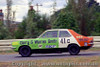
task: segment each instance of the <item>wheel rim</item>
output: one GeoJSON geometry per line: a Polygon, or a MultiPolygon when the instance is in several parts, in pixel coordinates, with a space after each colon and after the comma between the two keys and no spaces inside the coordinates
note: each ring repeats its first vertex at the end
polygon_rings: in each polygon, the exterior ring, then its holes
{"type": "Polygon", "coordinates": [[[25,49],[22,49],[22,53],[25,55],[27,55],[29,51],[27,48],[23,48],[25,49]]]}
{"type": "Polygon", "coordinates": [[[80,51],[80,50],[79,46],[75,45],[69,45],[68,50],[71,55],[77,55],[80,51]]]}
{"type": "Polygon", "coordinates": [[[30,49],[26,47],[22,47],[20,50],[20,54],[23,56],[29,56],[30,54],[30,49]]]}
{"type": "Polygon", "coordinates": [[[77,53],[78,49],[76,48],[78,47],[72,46],[70,50],[71,50],[72,53],[77,53]]]}

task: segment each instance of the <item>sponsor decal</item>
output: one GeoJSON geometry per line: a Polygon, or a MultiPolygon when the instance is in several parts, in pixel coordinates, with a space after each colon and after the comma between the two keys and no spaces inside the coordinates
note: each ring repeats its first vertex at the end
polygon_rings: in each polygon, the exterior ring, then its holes
{"type": "Polygon", "coordinates": [[[88,38],[80,38],[79,41],[88,41],[88,38]]]}
{"type": "Polygon", "coordinates": [[[42,44],[39,44],[38,47],[41,48],[42,48],[42,44]]]}
{"type": "Polygon", "coordinates": [[[20,41],[21,46],[22,45],[26,45],[33,44],[33,40],[29,41],[20,41]]]}
{"type": "Polygon", "coordinates": [[[55,40],[52,40],[48,39],[48,43],[56,43],[58,41],[54,39],[55,40]]]}
{"type": "Polygon", "coordinates": [[[33,44],[33,40],[31,40],[31,44],[33,44]]]}
{"type": "Polygon", "coordinates": [[[37,40],[36,39],[35,44],[47,43],[56,43],[58,41],[56,39],[52,40],[48,39],[48,41],[44,40],[37,40]]]}
{"type": "Polygon", "coordinates": [[[46,40],[36,40],[35,43],[36,44],[46,43],[46,40]]]}
{"type": "Polygon", "coordinates": [[[88,46],[87,41],[86,43],[85,41],[84,46],[88,46]]]}
{"type": "Polygon", "coordinates": [[[29,41],[20,41],[20,44],[23,45],[29,45],[29,41]]]}
{"type": "Polygon", "coordinates": [[[83,36],[76,36],[76,38],[83,38],[83,36]]]}
{"type": "Polygon", "coordinates": [[[46,45],[46,48],[56,48],[56,45],[46,45]]]}

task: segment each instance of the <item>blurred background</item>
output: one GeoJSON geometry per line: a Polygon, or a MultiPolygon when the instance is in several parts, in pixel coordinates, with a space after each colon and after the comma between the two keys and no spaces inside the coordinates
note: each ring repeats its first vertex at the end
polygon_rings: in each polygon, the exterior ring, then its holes
{"type": "Polygon", "coordinates": [[[18,39],[31,38],[35,38],[41,34],[41,33],[47,29],[63,29],[61,28],[68,29],[72,29],[78,33],[79,33],[86,36],[100,36],[100,4],[100,0],[1,0],[0,3],[0,39],[18,39]]]}

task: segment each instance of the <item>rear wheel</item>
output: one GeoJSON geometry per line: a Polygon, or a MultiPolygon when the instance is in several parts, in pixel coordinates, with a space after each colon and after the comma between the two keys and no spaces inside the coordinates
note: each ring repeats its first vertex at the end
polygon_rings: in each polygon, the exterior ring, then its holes
{"type": "Polygon", "coordinates": [[[70,54],[71,55],[78,55],[80,51],[80,47],[79,46],[75,44],[72,44],[68,46],[68,50],[70,54]]]}
{"type": "Polygon", "coordinates": [[[26,46],[21,46],[23,47],[20,47],[19,51],[19,55],[20,53],[22,57],[27,57],[31,56],[32,53],[30,47],[26,46]]]}

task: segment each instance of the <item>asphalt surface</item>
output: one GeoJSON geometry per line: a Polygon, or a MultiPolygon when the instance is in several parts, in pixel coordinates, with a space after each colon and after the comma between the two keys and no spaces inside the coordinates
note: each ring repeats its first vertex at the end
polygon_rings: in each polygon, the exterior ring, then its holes
{"type": "Polygon", "coordinates": [[[44,54],[33,54],[29,57],[20,57],[22,56],[18,54],[4,55],[0,55],[0,62],[4,62],[15,61],[20,61],[24,60],[22,61],[27,60],[34,60],[47,59],[60,58],[74,57],[83,57],[96,56],[100,56],[100,51],[93,51],[89,52],[80,52],[80,54],[78,55],[71,55],[68,53],[58,53],[44,54]]]}

